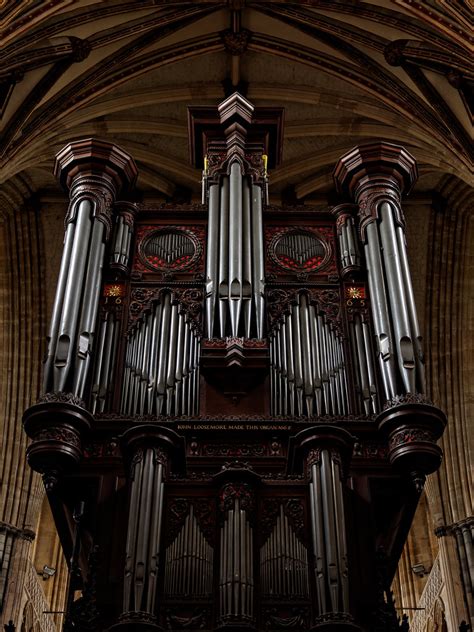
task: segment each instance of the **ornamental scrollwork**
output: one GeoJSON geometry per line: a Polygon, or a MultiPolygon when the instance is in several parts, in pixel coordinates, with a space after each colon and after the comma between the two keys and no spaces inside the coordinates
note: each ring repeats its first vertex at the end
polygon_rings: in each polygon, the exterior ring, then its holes
{"type": "Polygon", "coordinates": [[[167,513],[167,517],[165,533],[166,541],[166,546],[172,543],[184,524],[187,514],[188,516],[190,504],[188,498],[172,498],[167,505],[168,508],[167,513]]]}
{"type": "Polygon", "coordinates": [[[322,313],[339,331],[340,325],[339,321],[340,309],[340,295],[339,290],[335,289],[301,288],[275,288],[267,291],[266,297],[271,329],[275,327],[277,323],[282,321],[286,315],[290,313],[292,305],[298,304],[300,293],[304,292],[308,295],[310,303],[315,306],[317,313],[322,313]]]}
{"type": "Polygon", "coordinates": [[[402,405],[419,404],[431,406],[434,406],[433,402],[425,395],[420,393],[406,393],[408,394],[395,395],[392,399],[386,401],[382,409],[385,410],[398,406],[402,405]]]}
{"type": "Polygon", "coordinates": [[[304,508],[302,500],[297,498],[289,498],[284,504],[284,512],[288,519],[296,535],[301,541],[305,542],[306,538],[306,531],[304,521],[304,508]]]}
{"type": "Polygon", "coordinates": [[[406,444],[422,442],[435,443],[436,439],[432,431],[424,428],[412,428],[398,431],[390,437],[389,443],[389,447],[391,451],[400,446],[406,444]]]}
{"type": "Polygon", "coordinates": [[[220,510],[223,512],[233,509],[236,500],[238,500],[241,509],[248,512],[252,512],[255,507],[255,500],[253,491],[251,487],[248,483],[236,482],[229,482],[222,487],[219,494],[220,505],[220,510]]]}
{"type": "Polygon", "coordinates": [[[55,441],[67,444],[74,447],[79,450],[81,449],[81,439],[79,434],[72,429],[62,426],[52,426],[41,430],[35,434],[33,439],[35,442],[46,441],[55,441]]]}
{"type": "Polygon", "coordinates": [[[59,392],[47,392],[40,397],[37,401],[37,403],[52,403],[69,404],[83,408],[86,408],[86,405],[84,401],[73,393],[59,392]]]}
{"type": "Polygon", "coordinates": [[[193,499],[193,505],[195,517],[202,532],[208,543],[213,547],[215,543],[216,521],[215,501],[210,499],[205,498],[199,499],[193,499]]]}
{"type": "Polygon", "coordinates": [[[73,187],[70,202],[65,220],[65,228],[70,223],[75,221],[79,201],[87,198],[91,199],[94,204],[93,213],[93,217],[104,224],[105,230],[105,240],[107,243],[112,232],[113,224],[112,220],[113,214],[113,195],[107,184],[99,179],[90,177],[81,177],[73,187]]]}
{"type": "Polygon", "coordinates": [[[129,310],[129,314],[128,333],[132,330],[139,319],[152,310],[153,303],[157,301],[162,302],[164,293],[170,293],[172,303],[178,303],[181,309],[187,316],[191,326],[195,328],[197,332],[201,332],[201,320],[203,300],[204,297],[203,292],[200,288],[173,288],[167,286],[153,289],[140,287],[132,289],[129,310]]]}
{"type": "Polygon", "coordinates": [[[359,212],[358,210],[359,221],[359,228],[361,239],[365,244],[365,233],[367,225],[379,218],[379,213],[378,209],[379,203],[386,202],[390,202],[395,211],[394,221],[403,228],[405,228],[405,219],[400,204],[400,194],[397,194],[392,188],[388,187],[372,187],[361,194],[358,200],[359,212]]]}

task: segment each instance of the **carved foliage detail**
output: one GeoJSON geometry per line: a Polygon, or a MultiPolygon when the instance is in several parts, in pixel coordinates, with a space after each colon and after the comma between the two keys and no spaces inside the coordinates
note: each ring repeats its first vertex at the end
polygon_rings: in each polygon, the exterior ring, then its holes
{"type": "Polygon", "coordinates": [[[263,509],[259,525],[259,531],[263,542],[269,537],[276,524],[280,510],[280,506],[283,505],[283,510],[289,521],[292,528],[297,536],[301,541],[305,542],[304,506],[302,500],[298,498],[266,498],[263,503],[263,509]]]}
{"type": "Polygon", "coordinates": [[[129,311],[129,330],[135,325],[136,321],[152,309],[152,304],[157,301],[162,301],[163,294],[167,292],[171,293],[172,303],[178,303],[183,311],[187,314],[189,320],[199,332],[201,328],[201,320],[203,296],[202,290],[198,288],[176,288],[164,287],[151,289],[147,288],[139,287],[133,289],[131,293],[129,311]]]}
{"type": "Polygon", "coordinates": [[[393,450],[398,447],[406,444],[422,442],[435,443],[436,441],[434,434],[430,430],[423,428],[410,428],[394,433],[391,437],[389,443],[390,450],[393,450]]]}
{"type": "MultiPolygon", "coordinates": [[[[277,322],[281,321],[285,315],[289,313],[292,304],[297,304],[299,295],[303,288],[296,288],[286,289],[278,288],[267,291],[267,304],[271,327],[275,326],[277,322]]],[[[304,290],[308,295],[311,304],[315,305],[317,313],[324,313],[331,322],[337,325],[340,311],[340,297],[339,290],[335,289],[322,289],[313,288],[304,290]]]]}
{"type": "Polygon", "coordinates": [[[390,202],[395,211],[395,222],[404,228],[405,222],[402,210],[400,204],[400,195],[388,187],[372,187],[361,193],[358,200],[360,225],[360,232],[363,243],[365,241],[365,231],[367,225],[379,218],[378,209],[378,205],[383,202],[390,202]]]}
{"type": "Polygon", "coordinates": [[[69,428],[62,426],[54,426],[42,429],[34,435],[34,442],[45,441],[56,441],[67,444],[79,450],[81,449],[81,439],[77,432],[69,428]]]}
{"type": "Polygon", "coordinates": [[[220,506],[220,510],[224,512],[234,508],[234,501],[238,499],[239,500],[240,508],[251,513],[255,507],[255,500],[253,491],[248,483],[236,482],[229,482],[222,487],[219,494],[220,506]]]}
{"type": "Polygon", "coordinates": [[[108,241],[112,231],[113,225],[112,216],[113,218],[113,197],[111,192],[107,185],[97,181],[97,179],[84,177],[80,179],[79,183],[73,188],[72,195],[65,220],[65,225],[75,221],[79,202],[86,199],[90,199],[93,203],[93,216],[105,225],[106,236],[105,240],[108,241]]]}

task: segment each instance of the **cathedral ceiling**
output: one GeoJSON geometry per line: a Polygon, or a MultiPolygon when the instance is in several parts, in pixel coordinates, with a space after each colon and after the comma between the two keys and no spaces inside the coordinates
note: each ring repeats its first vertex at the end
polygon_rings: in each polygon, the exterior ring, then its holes
{"type": "Polygon", "coordinates": [[[153,195],[171,197],[183,189],[199,194],[200,173],[190,164],[187,135],[187,105],[216,104],[225,96],[224,82],[240,86],[255,105],[284,105],[286,117],[282,163],[271,174],[272,195],[284,193],[300,200],[324,196],[332,189],[332,168],[341,154],[357,143],[379,137],[403,143],[417,158],[421,175],[417,191],[434,189],[445,174],[453,174],[466,182],[472,181],[472,115],[468,107],[474,73],[470,60],[473,48],[467,3],[402,0],[358,3],[345,0],[308,0],[301,2],[225,0],[189,1],[156,0],[114,1],[33,0],[0,4],[4,45],[0,60],[0,165],[2,182],[19,175],[35,190],[56,188],[51,174],[54,154],[69,140],[89,136],[115,141],[135,157],[140,171],[139,188],[153,195]]]}

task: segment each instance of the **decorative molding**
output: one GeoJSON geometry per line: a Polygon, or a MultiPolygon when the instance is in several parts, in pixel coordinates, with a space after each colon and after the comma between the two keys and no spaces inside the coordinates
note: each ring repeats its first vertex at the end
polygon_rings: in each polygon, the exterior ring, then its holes
{"type": "Polygon", "coordinates": [[[433,402],[429,399],[426,395],[418,393],[408,393],[406,394],[396,395],[391,399],[386,401],[383,407],[383,410],[387,410],[391,408],[403,405],[420,404],[430,406],[434,406],[433,402]]]}
{"type": "Polygon", "coordinates": [[[220,511],[225,512],[233,508],[236,500],[239,500],[240,508],[248,512],[253,512],[255,508],[255,496],[252,488],[248,483],[238,482],[227,482],[221,489],[219,493],[219,507],[220,511]]]}
{"type": "Polygon", "coordinates": [[[50,403],[69,404],[83,408],[86,408],[86,405],[84,401],[73,393],[59,392],[49,392],[40,396],[37,402],[38,404],[45,403],[50,403]]]}
{"type": "Polygon", "coordinates": [[[337,327],[339,327],[340,308],[340,295],[339,288],[330,289],[310,288],[277,288],[267,289],[266,294],[266,300],[271,329],[289,313],[292,304],[297,304],[299,294],[303,292],[308,295],[310,303],[315,306],[318,312],[324,313],[330,322],[337,327]]]}

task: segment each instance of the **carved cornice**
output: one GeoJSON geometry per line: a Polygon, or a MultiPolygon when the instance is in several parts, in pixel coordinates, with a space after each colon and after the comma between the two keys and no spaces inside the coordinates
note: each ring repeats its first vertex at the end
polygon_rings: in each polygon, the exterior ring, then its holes
{"type": "Polygon", "coordinates": [[[102,182],[104,188],[112,188],[112,193],[117,195],[120,190],[128,190],[133,187],[138,174],[136,166],[132,158],[126,152],[116,145],[95,139],[90,138],[73,142],[65,146],[57,155],[53,174],[59,179],[62,186],[69,190],[81,184],[81,179],[94,176],[97,184],[102,182]]]}
{"type": "Polygon", "coordinates": [[[378,142],[358,146],[341,157],[336,166],[333,174],[337,189],[341,193],[349,193],[358,203],[360,194],[366,189],[370,190],[374,186],[380,187],[382,183],[394,194],[403,192],[408,193],[416,181],[418,173],[415,159],[401,146],[386,142],[378,142]]]}

